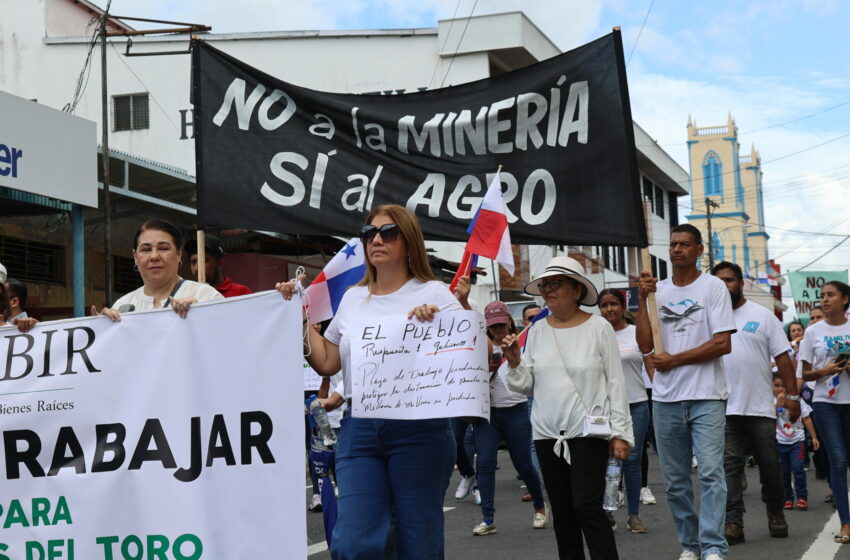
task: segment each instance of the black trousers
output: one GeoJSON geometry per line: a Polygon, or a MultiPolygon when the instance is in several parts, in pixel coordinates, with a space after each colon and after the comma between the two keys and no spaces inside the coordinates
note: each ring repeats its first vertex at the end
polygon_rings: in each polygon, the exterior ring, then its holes
{"type": "Polygon", "coordinates": [[[583,545],[586,541],[591,560],[619,560],[613,531],[602,507],[605,482],[605,472],[609,455],[609,444],[605,440],[593,438],[577,438],[568,440],[571,459],[571,465],[552,451],[556,440],[534,440],[545,486],[549,498],[560,560],[585,560],[583,545]]]}
{"type": "Polygon", "coordinates": [[[731,415],[726,417],[724,466],[726,475],[727,492],[726,523],[735,523],[742,526],[745,509],[743,497],[743,487],[744,465],[746,449],[749,448],[758,464],[761,486],[762,501],[765,503],[768,515],[783,514],[783,505],[785,497],[776,439],[776,423],[774,419],[764,417],[731,415]]]}

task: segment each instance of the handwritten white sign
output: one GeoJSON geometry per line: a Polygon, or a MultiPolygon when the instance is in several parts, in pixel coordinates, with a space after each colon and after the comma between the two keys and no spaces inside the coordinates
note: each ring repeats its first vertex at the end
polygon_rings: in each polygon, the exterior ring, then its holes
{"type": "Polygon", "coordinates": [[[355,329],[359,336],[351,342],[352,401],[354,417],[393,419],[419,419],[453,417],[482,417],[489,420],[489,374],[487,360],[487,347],[483,315],[472,311],[438,312],[433,322],[421,322],[416,319],[408,320],[405,316],[364,319],[355,329]]]}
{"type": "Polygon", "coordinates": [[[303,365],[304,373],[304,391],[318,391],[321,385],[322,377],[305,361],[303,365]]]}

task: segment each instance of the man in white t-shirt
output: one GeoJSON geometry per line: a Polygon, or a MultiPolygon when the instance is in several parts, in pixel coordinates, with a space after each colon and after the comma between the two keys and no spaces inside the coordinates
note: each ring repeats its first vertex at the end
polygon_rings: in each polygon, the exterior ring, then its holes
{"type": "Polygon", "coordinates": [[[732,352],[723,358],[729,390],[726,415],[724,468],[726,475],[727,494],[725,535],[729,546],[744,542],[743,520],[745,509],[743,498],[744,469],[746,450],[750,450],[758,465],[762,489],[762,500],[766,506],[770,537],[788,537],[788,528],[783,509],[785,497],[778,451],[775,439],[776,426],[771,365],[774,360],[785,387],[789,408],[795,419],[799,414],[799,398],[794,368],[790,356],[790,347],[780,322],[768,309],[745,298],[743,272],[738,264],[722,261],[712,268],[712,274],[723,281],[730,293],[736,330],[732,337],[732,352]]]}
{"type": "Polygon", "coordinates": [[[656,371],[653,378],[653,415],[657,445],[668,501],[683,551],[679,560],[722,560],[729,549],[724,534],[726,486],[723,462],[726,401],[728,394],[722,357],[731,351],[731,336],[735,329],[730,296],[722,281],[699,270],[696,265],[704,250],[700,230],[689,224],[682,224],[671,229],[669,254],[673,269],[673,278],[658,282],[648,271],[641,271],[637,339],[641,351],[650,356],[656,371]],[[656,305],[660,321],[660,336],[664,352],[655,352],[655,342],[649,317],[647,300],[649,292],[656,292],[656,305]],[[699,516],[695,510],[691,472],[692,450],[697,459],[701,491],[699,516]]]}

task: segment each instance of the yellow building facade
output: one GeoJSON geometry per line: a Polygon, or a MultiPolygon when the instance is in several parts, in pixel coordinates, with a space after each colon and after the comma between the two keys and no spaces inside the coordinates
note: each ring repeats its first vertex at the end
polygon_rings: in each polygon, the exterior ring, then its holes
{"type": "Polygon", "coordinates": [[[760,273],[769,275],[768,236],[765,230],[761,161],[759,153],[753,145],[747,155],[743,155],[738,140],[738,129],[730,113],[725,126],[699,127],[690,117],[687,125],[690,172],[692,184],[692,212],[686,219],[702,231],[706,252],[701,264],[705,271],[709,268],[709,248],[713,255],[715,263],[725,260],[738,264],[743,270],[745,275],[755,279],[760,273]]]}

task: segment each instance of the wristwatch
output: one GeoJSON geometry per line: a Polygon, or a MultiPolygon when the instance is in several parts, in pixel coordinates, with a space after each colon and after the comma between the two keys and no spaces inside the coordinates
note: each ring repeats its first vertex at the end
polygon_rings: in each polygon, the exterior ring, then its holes
{"type": "Polygon", "coordinates": [[[787,395],[786,394],[785,399],[788,400],[799,402],[801,401],[801,396],[799,395],[787,395]]]}

